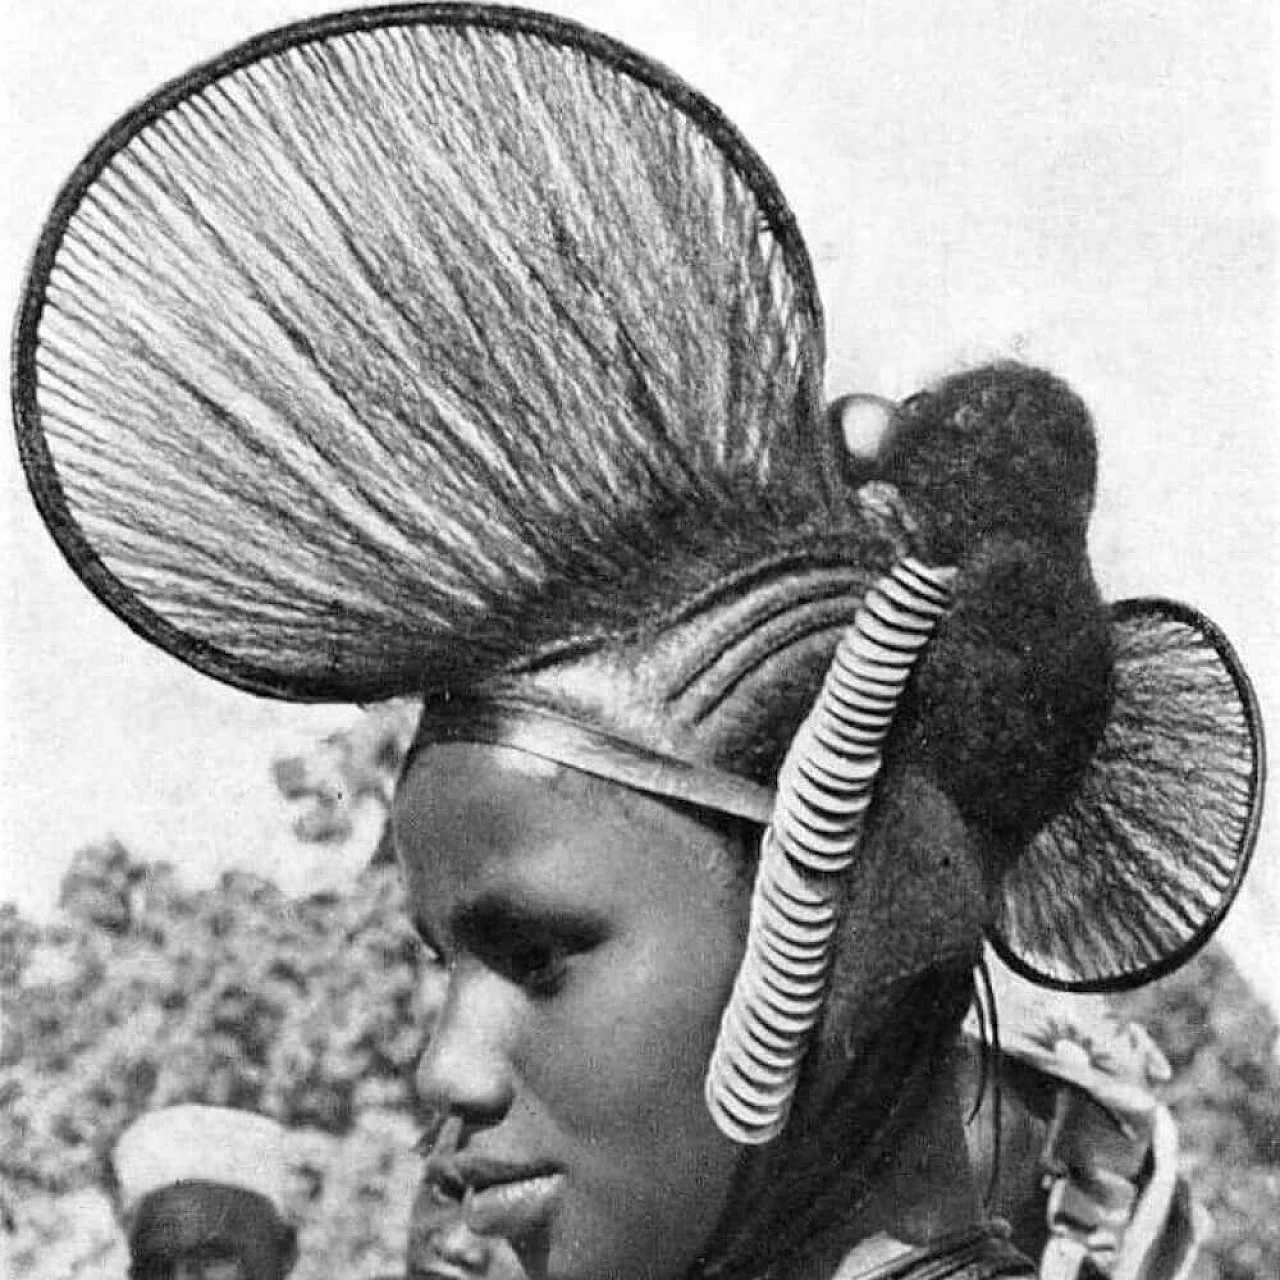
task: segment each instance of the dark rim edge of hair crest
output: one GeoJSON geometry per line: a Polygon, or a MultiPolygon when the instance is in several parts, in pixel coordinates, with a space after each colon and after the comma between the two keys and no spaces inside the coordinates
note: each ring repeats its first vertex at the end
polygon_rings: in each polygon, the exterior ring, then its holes
{"type": "Polygon", "coordinates": [[[1211,646],[1235,687],[1241,714],[1253,748],[1249,780],[1248,815],[1229,884],[1213,910],[1190,937],[1171,952],[1139,968],[1097,978],[1066,979],[1044,971],[1017,954],[995,929],[988,930],[988,940],[1003,963],[1020,977],[1040,987],[1061,992],[1083,994],[1115,994],[1130,991],[1168,976],[1192,960],[1214,936],[1239,892],[1256,848],[1266,784],[1266,742],[1257,693],[1233,645],[1219,626],[1193,606],[1164,597],[1146,596],[1124,599],[1111,605],[1112,624],[1117,630],[1130,620],[1155,617],[1169,618],[1192,629],[1211,646]]]}
{"type": "Polygon", "coordinates": [[[86,194],[113,159],[147,128],[174,107],[246,67],[313,42],[397,26],[472,27],[503,35],[532,37],[591,56],[661,96],[711,140],[751,191],[786,261],[803,304],[813,316],[819,370],[823,365],[823,314],[812,263],[794,215],[771,171],[748,141],[717,106],[665,66],[621,42],[571,20],[532,9],[461,3],[426,3],[338,11],[264,32],[171,80],[114,122],[75,168],[54,200],[26,273],[12,348],[12,397],[19,452],[29,490],[64,559],[89,590],[134,632],[207,676],[247,692],[286,701],[367,703],[414,692],[377,681],[284,673],[239,658],[167,621],[114,575],[82,533],[68,503],[43,431],[37,393],[39,337],[48,284],[66,231],[86,194]]]}

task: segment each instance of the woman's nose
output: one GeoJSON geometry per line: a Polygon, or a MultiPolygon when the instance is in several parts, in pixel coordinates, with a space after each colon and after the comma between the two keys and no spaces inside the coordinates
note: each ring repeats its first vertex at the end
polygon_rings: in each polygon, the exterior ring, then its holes
{"type": "Polygon", "coordinates": [[[480,967],[459,966],[452,975],[444,1002],[416,1073],[416,1089],[422,1105],[475,1122],[491,1122],[503,1117],[514,1098],[514,1074],[510,1054],[519,1013],[509,984],[499,976],[480,967]]]}

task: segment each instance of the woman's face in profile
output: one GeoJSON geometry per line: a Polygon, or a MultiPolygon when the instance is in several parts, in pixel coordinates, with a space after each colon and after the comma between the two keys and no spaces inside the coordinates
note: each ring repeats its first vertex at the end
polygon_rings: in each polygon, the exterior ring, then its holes
{"type": "MultiPolygon", "coordinates": [[[[703,1250],[725,1204],[739,1150],[716,1131],[703,1102],[703,1077],[743,944],[748,887],[735,876],[725,838],[674,807],[507,748],[449,743],[423,749],[406,773],[394,811],[395,832],[419,931],[450,971],[446,998],[417,1080],[422,1101],[461,1122],[458,1150],[429,1159],[419,1211],[428,1211],[431,1198],[458,1203],[470,1231],[509,1238],[529,1276],[588,1279],[679,1276],[703,1250]]],[[[430,1275],[433,1264],[410,1257],[410,1274],[430,1275]]]]}

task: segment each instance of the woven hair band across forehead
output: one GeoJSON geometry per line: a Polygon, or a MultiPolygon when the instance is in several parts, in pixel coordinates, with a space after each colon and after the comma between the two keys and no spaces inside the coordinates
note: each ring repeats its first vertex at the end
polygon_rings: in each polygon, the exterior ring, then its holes
{"type": "Polygon", "coordinates": [[[446,743],[472,743],[509,747],[651,795],[765,825],[773,812],[774,791],[734,774],[674,758],[575,718],[529,702],[509,698],[501,700],[454,699],[425,708],[404,768],[427,746],[446,743]]]}

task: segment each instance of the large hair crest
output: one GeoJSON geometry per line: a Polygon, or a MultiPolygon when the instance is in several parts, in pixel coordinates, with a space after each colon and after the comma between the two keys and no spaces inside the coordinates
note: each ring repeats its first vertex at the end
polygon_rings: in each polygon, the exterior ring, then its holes
{"type": "Polygon", "coordinates": [[[824,505],[822,440],[806,429],[821,409],[822,327],[808,258],[785,203],[764,166],[718,110],[667,72],[604,37],[541,15],[461,4],[345,13],[267,35],[176,81],[122,120],[90,153],[59,198],[35,258],[17,337],[15,394],[22,452],[36,499],[73,568],[129,625],[211,675],[257,692],[302,699],[361,700],[457,684],[562,637],[570,617],[580,629],[625,627],[665,602],[648,569],[662,550],[683,590],[682,538],[717,546],[715,525],[783,520],[824,505]]]}

